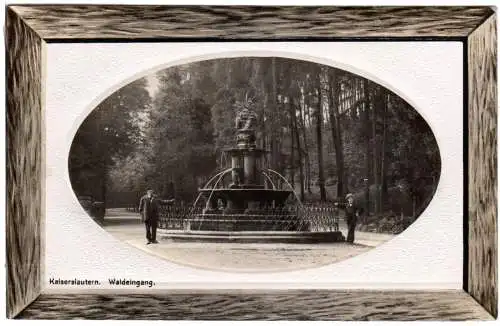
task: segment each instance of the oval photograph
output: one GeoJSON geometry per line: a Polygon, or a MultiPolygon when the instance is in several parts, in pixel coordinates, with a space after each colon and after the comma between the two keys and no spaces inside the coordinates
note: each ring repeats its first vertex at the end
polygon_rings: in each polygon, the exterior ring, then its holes
{"type": "Polygon", "coordinates": [[[264,272],[316,267],[353,257],[394,238],[416,221],[431,201],[438,185],[441,167],[439,148],[430,127],[414,108],[393,92],[370,80],[344,70],[312,62],[280,57],[240,57],[206,60],[170,67],[143,77],[117,90],[94,109],[80,126],[73,140],[69,157],[69,173],[72,187],[83,210],[103,228],[117,238],[147,253],[181,264],[209,269],[264,272]]]}

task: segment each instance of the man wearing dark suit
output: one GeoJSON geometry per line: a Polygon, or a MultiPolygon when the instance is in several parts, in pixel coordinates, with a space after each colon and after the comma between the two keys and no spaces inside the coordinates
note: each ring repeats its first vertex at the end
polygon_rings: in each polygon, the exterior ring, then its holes
{"type": "Polygon", "coordinates": [[[152,190],[148,190],[146,194],[140,199],[139,210],[141,214],[141,219],[145,224],[146,228],[146,232],[147,244],[158,243],[156,239],[156,233],[158,225],[159,211],[159,207],[161,203],[172,203],[175,199],[169,200],[162,200],[158,199],[152,190]]]}
{"type": "Polygon", "coordinates": [[[347,194],[346,196],[345,211],[346,220],[348,228],[348,233],[346,241],[349,242],[353,243],[354,242],[356,223],[357,225],[357,219],[359,215],[359,211],[355,204],[354,203],[354,196],[351,194],[347,194]]]}

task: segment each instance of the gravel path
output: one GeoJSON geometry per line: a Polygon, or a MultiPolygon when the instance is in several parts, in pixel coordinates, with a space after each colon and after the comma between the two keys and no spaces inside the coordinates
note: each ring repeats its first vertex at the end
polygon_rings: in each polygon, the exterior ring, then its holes
{"type": "MultiPolygon", "coordinates": [[[[146,245],[144,227],[137,214],[118,210],[108,210],[103,228],[119,239],[150,254],[184,265],[202,268],[241,272],[255,272],[260,271],[265,272],[315,267],[332,263],[349,258],[370,250],[374,247],[393,238],[393,235],[364,232],[356,232],[356,240],[355,244],[343,243],[317,244],[243,243],[222,243],[176,242],[169,240],[165,240],[158,244],[146,245]]],[[[346,234],[345,225],[341,225],[341,231],[346,234]]]]}

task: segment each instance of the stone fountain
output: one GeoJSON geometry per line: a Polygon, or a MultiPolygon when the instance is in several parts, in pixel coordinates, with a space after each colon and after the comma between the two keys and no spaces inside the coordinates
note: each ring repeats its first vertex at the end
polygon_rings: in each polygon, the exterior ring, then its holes
{"type": "Polygon", "coordinates": [[[247,104],[238,113],[235,120],[235,128],[236,144],[233,148],[225,149],[226,154],[231,158],[231,167],[215,175],[204,187],[199,189],[199,195],[194,205],[200,202],[204,202],[204,207],[201,211],[197,210],[186,218],[184,224],[184,230],[162,232],[166,238],[200,240],[212,240],[219,241],[230,240],[246,242],[332,242],[345,240],[340,231],[320,232],[311,232],[311,227],[309,221],[302,219],[299,212],[302,205],[292,187],[282,175],[275,171],[264,167],[264,159],[266,151],[257,147],[255,126],[257,121],[257,115],[247,104]],[[277,188],[272,181],[271,175],[279,178],[289,187],[285,189],[277,188]],[[226,176],[230,176],[229,184],[222,182],[226,176]]]}

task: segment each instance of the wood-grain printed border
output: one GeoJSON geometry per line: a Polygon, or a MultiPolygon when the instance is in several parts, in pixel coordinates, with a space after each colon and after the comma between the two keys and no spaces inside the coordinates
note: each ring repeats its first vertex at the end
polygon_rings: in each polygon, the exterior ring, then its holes
{"type": "Polygon", "coordinates": [[[469,124],[468,135],[469,143],[468,154],[469,176],[468,203],[469,233],[468,292],[494,316],[498,316],[498,298],[497,281],[498,277],[497,220],[497,86],[497,52],[496,15],[489,18],[468,37],[467,44],[468,55],[469,105],[468,116],[469,124]]]}
{"type": "MultiPolygon", "coordinates": [[[[217,302],[239,303],[234,311],[217,315],[214,319],[352,319],[356,320],[475,319],[496,318],[498,299],[497,287],[496,164],[496,15],[490,7],[203,7],[156,6],[23,5],[8,7],[6,11],[7,105],[7,197],[6,214],[7,274],[7,317],[60,319],[83,318],[198,319],[186,309],[193,305],[217,302]],[[405,292],[383,291],[305,291],[274,292],[256,295],[248,291],[196,293],[169,293],[158,295],[117,294],[113,295],[92,294],[40,295],[41,289],[41,145],[41,46],[42,42],[125,41],[174,41],[178,39],[227,41],[236,40],[356,40],[379,39],[388,40],[415,39],[462,40],[467,49],[469,147],[468,236],[467,287],[465,292],[409,291],[405,292]],[[160,308],[164,305],[178,310],[170,315],[159,311],[123,310],[123,303],[140,301],[160,308]],[[303,302],[294,309],[304,309],[304,313],[292,316],[280,310],[280,302],[303,302]],[[271,308],[249,315],[249,305],[271,308]],[[18,313],[38,296],[36,301],[20,314],[18,313]],[[356,314],[361,308],[374,313],[356,314]],[[308,306],[319,308],[313,312],[308,306]]],[[[207,311],[198,316],[209,318],[214,317],[207,311]]]]}
{"type": "Polygon", "coordinates": [[[17,13],[45,40],[84,39],[181,39],[185,38],[204,39],[208,38],[229,40],[242,39],[308,39],[387,37],[465,37],[493,12],[490,7],[322,7],[267,6],[263,7],[237,6],[100,6],[85,5],[73,6],[41,5],[39,6],[14,6],[17,13]]]}
{"type": "Polygon", "coordinates": [[[22,312],[19,318],[28,319],[99,319],[200,320],[327,320],[331,321],[350,320],[364,321],[369,320],[448,320],[458,321],[469,320],[492,320],[490,314],[464,291],[423,291],[317,290],[233,290],[179,291],[157,294],[127,294],[119,293],[42,295],[29,308],[22,312]]]}
{"type": "Polygon", "coordinates": [[[6,182],[7,186],[6,217],[7,293],[7,316],[15,315],[40,294],[41,248],[41,179],[41,44],[43,40],[10,9],[6,13],[6,84],[7,89],[6,126],[7,135],[6,146],[6,182]]]}

